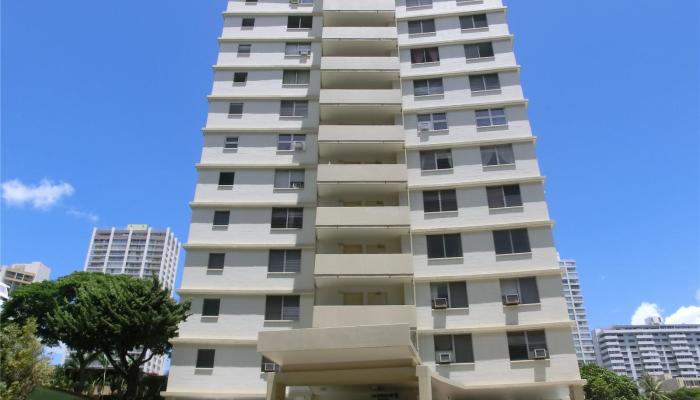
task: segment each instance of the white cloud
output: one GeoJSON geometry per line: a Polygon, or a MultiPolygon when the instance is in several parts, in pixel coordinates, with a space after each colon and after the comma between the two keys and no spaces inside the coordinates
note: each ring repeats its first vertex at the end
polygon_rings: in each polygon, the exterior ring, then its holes
{"type": "Polygon", "coordinates": [[[71,196],[75,190],[71,184],[64,182],[55,183],[47,179],[43,179],[38,185],[27,185],[17,179],[13,179],[2,183],[2,197],[9,206],[23,206],[30,203],[34,209],[47,210],[54,206],[64,197],[71,196]]]}
{"type": "Polygon", "coordinates": [[[84,219],[85,219],[93,223],[97,223],[99,219],[99,216],[91,212],[86,211],[82,211],[78,209],[70,207],[66,212],[69,215],[77,218],[84,219]]]}
{"type": "Polygon", "coordinates": [[[677,311],[665,318],[665,322],[668,324],[700,324],[700,306],[681,306],[677,311]]]}
{"type": "Polygon", "coordinates": [[[631,325],[641,325],[645,324],[645,319],[649,317],[656,316],[662,317],[662,310],[658,305],[654,303],[642,302],[638,308],[635,311],[631,318],[631,325]]]}

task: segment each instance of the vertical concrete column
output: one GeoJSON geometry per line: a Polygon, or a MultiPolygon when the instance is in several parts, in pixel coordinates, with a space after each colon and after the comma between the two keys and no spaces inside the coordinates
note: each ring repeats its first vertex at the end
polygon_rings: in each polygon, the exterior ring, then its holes
{"type": "Polygon", "coordinates": [[[419,393],[419,400],[432,400],[431,375],[429,367],[420,365],[416,367],[416,375],[418,379],[419,393]]]}
{"type": "Polygon", "coordinates": [[[267,383],[267,387],[266,400],[285,400],[286,385],[276,382],[276,373],[268,373],[266,379],[267,383]]]}

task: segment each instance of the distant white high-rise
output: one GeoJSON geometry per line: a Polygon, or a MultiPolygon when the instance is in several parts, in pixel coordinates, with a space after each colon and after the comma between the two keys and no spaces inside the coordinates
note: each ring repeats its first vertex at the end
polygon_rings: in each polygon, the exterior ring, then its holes
{"type": "MultiPolygon", "coordinates": [[[[164,288],[168,289],[172,292],[177,272],[181,244],[169,228],[163,230],[155,229],[144,224],[132,224],[124,228],[94,228],[83,271],[90,272],[97,272],[116,275],[123,274],[143,278],[154,277],[158,278],[164,288]]],[[[154,356],[144,367],[144,372],[162,375],[164,371],[166,356],[154,356]]]]}
{"type": "Polygon", "coordinates": [[[684,385],[693,386],[700,384],[700,325],[665,325],[659,317],[646,319],[646,325],[621,325],[608,328],[595,330],[595,345],[599,364],[619,374],[638,380],[642,375],[647,374],[653,375],[660,379],[666,375],[682,380],[684,385]]]}
{"type": "Polygon", "coordinates": [[[51,268],[40,262],[36,261],[29,263],[17,263],[0,267],[0,280],[8,286],[9,293],[18,287],[37,282],[48,280],[50,278],[51,268]]]}
{"type": "Polygon", "coordinates": [[[561,269],[564,294],[567,304],[569,317],[575,324],[572,329],[574,345],[579,362],[584,363],[595,363],[596,361],[594,346],[588,322],[582,294],[579,276],[577,269],[576,261],[571,259],[560,259],[559,264],[561,269]]]}

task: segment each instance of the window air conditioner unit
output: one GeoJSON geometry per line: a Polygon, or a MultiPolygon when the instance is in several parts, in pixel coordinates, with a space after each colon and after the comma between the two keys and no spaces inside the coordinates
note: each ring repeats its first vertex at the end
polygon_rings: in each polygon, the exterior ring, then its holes
{"type": "Polygon", "coordinates": [[[301,151],[305,150],[305,142],[294,142],[293,145],[293,149],[296,151],[301,151]]]}
{"type": "Polygon", "coordinates": [[[506,294],[505,297],[505,304],[508,305],[516,305],[520,304],[520,298],[519,294],[506,294]]]}
{"type": "Polygon", "coordinates": [[[431,129],[431,123],[428,121],[420,121],[422,122],[418,122],[418,130],[421,131],[430,131],[431,129]]]}
{"type": "Polygon", "coordinates": [[[276,370],[276,364],[274,363],[269,363],[267,362],[263,364],[263,371],[266,372],[275,372],[276,370]]]}
{"type": "Polygon", "coordinates": [[[304,182],[291,182],[290,186],[292,187],[290,188],[300,189],[304,188],[304,182]]]}
{"type": "Polygon", "coordinates": [[[307,56],[310,55],[311,51],[310,49],[301,49],[297,52],[299,52],[299,55],[307,56]]]}
{"type": "Polygon", "coordinates": [[[546,359],[547,357],[547,350],[543,348],[538,348],[533,350],[533,359],[546,359]]]}
{"type": "Polygon", "coordinates": [[[453,362],[453,356],[452,352],[437,352],[437,359],[438,363],[442,364],[449,363],[453,362]]]}
{"type": "Polygon", "coordinates": [[[448,300],[445,298],[436,298],[432,300],[433,304],[433,308],[436,309],[444,309],[448,308],[448,300]]]}

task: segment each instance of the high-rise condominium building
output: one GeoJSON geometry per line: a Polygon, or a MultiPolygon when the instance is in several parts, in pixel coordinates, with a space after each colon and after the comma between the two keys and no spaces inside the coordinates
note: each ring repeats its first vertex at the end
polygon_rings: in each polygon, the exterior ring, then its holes
{"type": "Polygon", "coordinates": [[[475,399],[479,398],[546,399],[582,398],[580,379],[549,217],[522,90],[503,4],[498,0],[467,1],[443,0],[230,0],[226,12],[214,80],[194,201],[181,296],[192,300],[193,314],[181,327],[174,345],[166,399],[262,398],[327,399],[475,399]]]}
{"type": "Polygon", "coordinates": [[[700,325],[666,325],[658,318],[650,318],[645,325],[621,325],[608,328],[595,330],[595,344],[599,364],[621,375],[625,375],[635,380],[639,379],[643,374],[649,374],[661,378],[665,375],[669,375],[674,378],[690,379],[693,387],[700,377],[700,325]]]}
{"type": "Polygon", "coordinates": [[[9,292],[11,292],[18,287],[30,284],[35,282],[39,282],[47,280],[50,278],[51,269],[47,266],[40,262],[37,261],[29,263],[17,263],[0,267],[0,279],[8,288],[9,292]]]}
{"type": "Polygon", "coordinates": [[[596,363],[596,358],[595,351],[583,299],[579,275],[577,271],[576,261],[571,259],[559,259],[559,265],[561,269],[564,294],[568,309],[569,317],[574,323],[572,332],[574,341],[574,345],[579,363],[596,363]]]}
{"type": "MultiPolygon", "coordinates": [[[[94,228],[84,267],[85,272],[97,272],[109,274],[123,274],[143,278],[155,277],[159,279],[163,287],[173,291],[176,276],[181,244],[170,229],[155,229],[145,224],[132,224],[124,228],[94,228]]],[[[144,365],[143,372],[163,375],[167,357],[162,356],[155,356],[144,365]]]]}

